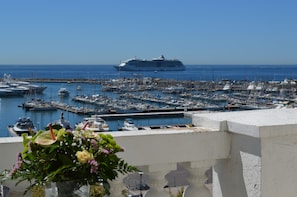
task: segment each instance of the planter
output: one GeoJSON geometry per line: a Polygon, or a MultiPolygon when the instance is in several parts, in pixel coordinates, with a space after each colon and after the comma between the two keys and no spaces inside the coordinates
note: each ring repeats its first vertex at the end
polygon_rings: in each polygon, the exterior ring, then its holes
{"type": "Polygon", "coordinates": [[[106,194],[105,193],[103,186],[99,184],[94,184],[96,185],[90,185],[90,197],[102,197],[106,194]]]}
{"type": "Polygon", "coordinates": [[[33,186],[31,190],[32,196],[33,197],[44,197],[45,195],[45,188],[42,186],[34,186],[34,188],[33,186]]]}
{"type": "Polygon", "coordinates": [[[80,185],[78,181],[64,181],[66,182],[61,182],[51,183],[45,186],[45,196],[48,197],[89,197],[90,195],[89,190],[90,192],[90,186],[88,185],[80,185]]]}

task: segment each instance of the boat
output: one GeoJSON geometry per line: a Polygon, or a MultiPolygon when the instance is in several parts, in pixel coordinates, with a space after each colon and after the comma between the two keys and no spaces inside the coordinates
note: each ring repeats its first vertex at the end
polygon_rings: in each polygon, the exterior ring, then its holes
{"type": "Polygon", "coordinates": [[[81,91],[82,89],[82,87],[81,86],[77,86],[76,89],[77,91],[81,91]]]}
{"type": "Polygon", "coordinates": [[[135,58],[129,59],[121,62],[118,66],[113,66],[119,71],[181,71],[185,70],[185,67],[181,61],[177,59],[166,59],[162,54],[161,56],[157,58],[153,58],[152,60],[143,60],[135,58]]]}
{"type": "Polygon", "coordinates": [[[94,132],[105,132],[109,131],[109,126],[106,121],[99,116],[97,115],[93,115],[90,117],[84,118],[83,121],[77,124],[76,123],[76,128],[79,129],[90,130],[94,132]]]}
{"type": "Polygon", "coordinates": [[[230,91],[231,89],[231,84],[230,83],[226,83],[223,88],[223,91],[230,91]]]}
{"type": "Polygon", "coordinates": [[[42,99],[31,99],[31,101],[26,102],[22,104],[23,109],[27,110],[28,111],[45,111],[56,110],[58,109],[54,107],[51,103],[52,102],[47,102],[42,99]]]}
{"type": "Polygon", "coordinates": [[[12,137],[21,136],[22,134],[27,133],[29,135],[33,135],[37,132],[37,128],[34,125],[32,121],[29,117],[22,117],[24,118],[19,118],[15,123],[14,125],[8,125],[9,136],[10,135],[12,137]]]}
{"type": "Polygon", "coordinates": [[[70,127],[70,122],[67,120],[65,120],[63,111],[60,116],[60,119],[54,121],[48,124],[46,128],[45,129],[45,130],[49,130],[50,129],[50,125],[53,129],[57,129],[58,130],[64,128],[67,130],[72,130],[71,125],[70,127]]]}
{"type": "Polygon", "coordinates": [[[62,97],[66,97],[70,95],[70,91],[68,89],[64,88],[60,88],[58,91],[58,95],[62,97]]]}
{"type": "Polygon", "coordinates": [[[3,80],[1,81],[0,82],[0,97],[19,96],[21,96],[29,94],[41,94],[46,88],[45,86],[41,86],[29,83],[30,82],[21,81],[13,79],[10,74],[4,74],[3,80]]]}
{"type": "Polygon", "coordinates": [[[124,120],[123,127],[120,129],[123,131],[135,131],[139,130],[138,127],[136,127],[132,119],[128,118],[124,120]]]}

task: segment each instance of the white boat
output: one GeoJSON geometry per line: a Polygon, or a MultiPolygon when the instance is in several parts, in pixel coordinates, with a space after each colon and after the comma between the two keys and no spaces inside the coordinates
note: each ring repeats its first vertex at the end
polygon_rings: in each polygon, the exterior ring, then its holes
{"type": "Polygon", "coordinates": [[[58,130],[62,128],[65,128],[66,130],[70,130],[72,129],[69,121],[64,119],[64,113],[62,112],[60,116],[60,119],[50,123],[47,125],[46,130],[48,130],[51,123],[53,129],[57,129],[58,130]]]}
{"type": "Polygon", "coordinates": [[[143,60],[135,58],[129,59],[120,63],[121,64],[117,66],[113,66],[119,71],[180,71],[185,70],[185,67],[181,61],[176,59],[166,59],[162,54],[161,56],[157,58],[153,58],[152,60],[143,60]]]}
{"type": "Polygon", "coordinates": [[[0,88],[0,96],[3,97],[12,96],[16,96],[13,91],[6,88],[4,89],[0,88]]]}
{"type": "Polygon", "coordinates": [[[62,97],[66,97],[70,95],[70,91],[68,89],[64,88],[60,88],[58,91],[58,95],[62,97]]]}
{"type": "Polygon", "coordinates": [[[76,90],[81,91],[82,89],[82,87],[81,86],[77,86],[76,89],[76,90]]]}
{"type": "Polygon", "coordinates": [[[223,88],[223,91],[230,91],[231,89],[231,84],[230,83],[226,83],[223,88]]]}
{"type": "Polygon", "coordinates": [[[29,117],[22,117],[24,118],[19,118],[15,123],[14,125],[9,125],[8,127],[9,135],[13,137],[17,136],[21,136],[22,134],[27,133],[29,135],[33,135],[37,132],[37,128],[34,125],[32,121],[29,117]]]}
{"type": "Polygon", "coordinates": [[[129,119],[125,119],[123,124],[123,128],[122,126],[121,130],[126,131],[134,131],[139,130],[138,127],[136,127],[132,119],[128,118],[129,119]]]}
{"type": "Polygon", "coordinates": [[[104,132],[109,131],[109,126],[106,121],[99,116],[97,115],[92,115],[91,117],[85,118],[84,117],[83,121],[77,124],[76,123],[76,128],[79,129],[90,130],[96,132],[104,132]]]}
{"type": "Polygon", "coordinates": [[[40,86],[31,84],[28,82],[12,79],[11,75],[5,74],[4,75],[3,79],[0,83],[0,97],[17,96],[22,96],[28,94],[39,94],[43,92],[46,88],[45,86],[40,86]]]}
{"type": "Polygon", "coordinates": [[[56,108],[49,102],[47,102],[42,99],[33,99],[30,101],[26,102],[22,104],[22,106],[25,110],[34,111],[44,111],[57,110],[57,108],[56,108]]]}

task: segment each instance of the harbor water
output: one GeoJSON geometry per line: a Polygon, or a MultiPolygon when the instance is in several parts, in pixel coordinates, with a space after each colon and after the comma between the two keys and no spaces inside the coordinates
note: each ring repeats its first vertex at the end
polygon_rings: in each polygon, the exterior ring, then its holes
{"type": "MultiPolygon", "coordinates": [[[[41,78],[64,79],[115,79],[129,77],[151,77],[165,79],[203,81],[236,80],[274,81],[280,81],[286,79],[297,79],[297,66],[291,65],[267,65],[263,66],[247,65],[188,65],[186,71],[156,72],[139,72],[135,73],[127,72],[117,72],[112,65],[42,65],[34,65],[2,65],[0,68],[0,75],[9,74],[14,78],[22,79],[23,78],[41,78]]],[[[85,107],[86,104],[74,102],[72,98],[77,95],[85,95],[98,94],[112,98],[119,96],[111,92],[102,92],[102,86],[97,84],[77,83],[38,83],[38,85],[42,85],[47,87],[43,94],[33,95],[27,95],[15,97],[4,97],[0,98],[0,137],[8,136],[7,126],[13,124],[20,117],[30,117],[38,129],[43,129],[49,123],[59,119],[62,110],[36,111],[29,111],[25,110],[21,107],[22,103],[26,102],[32,99],[43,99],[49,101],[56,101],[79,107],[85,107]],[[71,92],[69,97],[58,97],[58,90],[63,87],[68,89],[71,92]]],[[[134,123],[139,126],[158,125],[188,124],[192,122],[189,118],[179,117],[159,117],[157,118],[134,119],[134,123]]],[[[88,117],[88,115],[77,114],[69,112],[64,112],[64,118],[70,121],[71,126],[81,121],[84,117],[88,117]]],[[[116,131],[123,123],[123,119],[116,119],[112,120],[107,120],[111,130],[116,131]]]]}

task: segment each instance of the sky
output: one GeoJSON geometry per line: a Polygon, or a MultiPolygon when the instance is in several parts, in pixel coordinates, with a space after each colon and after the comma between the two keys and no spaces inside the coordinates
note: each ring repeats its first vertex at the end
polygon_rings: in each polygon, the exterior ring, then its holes
{"type": "Polygon", "coordinates": [[[142,59],[149,59],[163,55],[169,59],[178,58],[185,64],[238,64],[242,65],[255,64],[297,64],[297,0],[291,0],[156,0],[83,0],[2,0],[0,4],[0,65],[22,65],[35,64],[39,65],[60,64],[110,64],[115,65],[124,60],[134,57],[142,59]]]}

